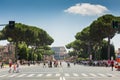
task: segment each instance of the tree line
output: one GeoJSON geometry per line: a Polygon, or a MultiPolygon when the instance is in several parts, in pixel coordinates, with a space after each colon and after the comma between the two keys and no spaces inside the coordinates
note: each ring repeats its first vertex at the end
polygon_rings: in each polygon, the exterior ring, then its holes
{"type": "Polygon", "coordinates": [[[54,53],[49,46],[50,45],[54,42],[54,39],[44,30],[35,26],[26,25],[21,23],[15,23],[15,27],[13,28],[9,27],[9,25],[6,25],[0,32],[0,40],[6,40],[15,45],[15,58],[18,59],[23,60],[21,59],[28,60],[41,60],[43,57],[43,55],[49,55],[54,53]]]}
{"type": "Polygon", "coordinates": [[[82,31],[76,33],[75,37],[75,41],[72,42],[66,45],[66,46],[68,49],[72,49],[74,50],[69,52],[70,56],[76,56],[80,59],[84,59],[99,60],[106,60],[111,59],[112,56],[115,60],[115,52],[114,45],[109,43],[111,42],[110,41],[115,35],[120,33],[120,27],[118,28],[113,28],[112,23],[113,21],[117,21],[120,22],[120,17],[118,16],[114,16],[111,14],[107,14],[102,16],[101,16],[92,22],[89,26],[85,27],[82,31]],[[104,40],[107,38],[109,40],[104,40]]]}

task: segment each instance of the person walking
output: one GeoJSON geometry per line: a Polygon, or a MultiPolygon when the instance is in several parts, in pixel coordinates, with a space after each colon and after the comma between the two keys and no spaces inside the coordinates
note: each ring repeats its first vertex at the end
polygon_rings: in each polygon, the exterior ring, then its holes
{"type": "Polygon", "coordinates": [[[30,66],[30,61],[28,61],[28,66],[30,66]]]}
{"type": "Polygon", "coordinates": [[[16,63],[14,63],[13,66],[13,73],[16,72],[16,63]]]}
{"type": "Polygon", "coordinates": [[[44,60],[43,64],[43,68],[47,67],[46,66],[46,62],[44,60]]]}
{"type": "Polygon", "coordinates": [[[60,60],[60,67],[62,67],[62,62],[60,60]]]}
{"type": "Polygon", "coordinates": [[[74,67],[76,65],[76,61],[74,61],[74,67]]]}
{"type": "Polygon", "coordinates": [[[19,73],[19,62],[17,62],[16,67],[16,73],[19,73]]]}
{"type": "Polygon", "coordinates": [[[5,63],[1,62],[1,68],[4,68],[4,64],[5,63]]]}
{"type": "Polygon", "coordinates": [[[50,68],[52,68],[52,61],[50,61],[50,68]]]}
{"type": "Polygon", "coordinates": [[[69,68],[70,66],[70,62],[68,60],[67,65],[69,68]]]}
{"type": "Polygon", "coordinates": [[[12,62],[10,62],[9,65],[9,71],[7,72],[11,73],[12,69],[12,62]]]}
{"type": "Polygon", "coordinates": [[[111,67],[113,72],[114,63],[113,59],[111,62],[111,67]]]}

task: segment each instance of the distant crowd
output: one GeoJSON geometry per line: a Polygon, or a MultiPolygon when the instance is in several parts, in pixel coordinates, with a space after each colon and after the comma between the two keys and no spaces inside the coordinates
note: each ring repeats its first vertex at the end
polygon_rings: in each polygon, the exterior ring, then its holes
{"type": "MultiPolygon", "coordinates": [[[[85,60],[87,61],[84,60],[82,61],[77,61],[76,63],[85,65],[94,66],[109,67],[111,66],[111,60],[91,60],[89,61],[85,60]]],[[[115,65],[115,61],[113,59],[113,61],[115,65]]]]}

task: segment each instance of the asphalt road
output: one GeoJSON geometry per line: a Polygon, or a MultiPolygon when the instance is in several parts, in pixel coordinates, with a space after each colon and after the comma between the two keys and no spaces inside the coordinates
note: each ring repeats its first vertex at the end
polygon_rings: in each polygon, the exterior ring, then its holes
{"type": "Polygon", "coordinates": [[[44,69],[42,64],[39,65],[23,66],[20,67],[20,72],[18,73],[8,73],[9,68],[1,69],[0,70],[0,80],[120,80],[120,76],[119,78],[120,73],[118,70],[117,72],[114,68],[114,72],[113,70],[112,72],[110,67],[98,67],[88,66],[80,65],[76,65],[74,66],[71,62],[71,66],[68,68],[66,63],[64,62],[62,62],[62,67],[52,68],[45,67],[47,68],[45,68],[44,69]]]}

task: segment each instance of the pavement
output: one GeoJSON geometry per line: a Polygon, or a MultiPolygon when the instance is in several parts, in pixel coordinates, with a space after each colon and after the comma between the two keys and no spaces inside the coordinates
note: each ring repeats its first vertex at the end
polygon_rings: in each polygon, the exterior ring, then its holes
{"type": "Polygon", "coordinates": [[[113,70],[112,72],[110,67],[98,67],[88,66],[80,65],[76,65],[74,66],[71,62],[71,67],[68,68],[65,62],[63,62],[63,66],[61,67],[53,68],[55,67],[51,68],[46,67],[46,69],[45,67],[44,69],[42,64],[38,65],[24,66],[20,66],[20,73],[8,73],[9,67],[3,68],[4,69],[0,69],[0,80],[120,80],[119,78],[120,72],[115,70],[114,68],[114,72],[113,70]]]}

